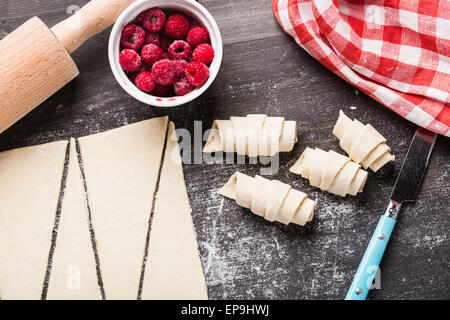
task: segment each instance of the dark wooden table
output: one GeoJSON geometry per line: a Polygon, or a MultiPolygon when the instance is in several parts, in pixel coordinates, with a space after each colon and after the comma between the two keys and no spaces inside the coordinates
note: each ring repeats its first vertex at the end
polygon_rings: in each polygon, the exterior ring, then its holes
{"type": "MultiPolygon", "coordinates": [[[[157,116],[169,115],[178,127],[193,130],[194,120],[202,120],[203,130],[210,128],[213,120],[251,113],[264,113],[298,121],[300,139],[293,152],[281,154],[281,168],[273,178],[291,184],[319,201],[314,220],[305,227],[266,222],[230,201],[217,196],[217,191],[236,170],[252,175],[259,174],[260,165],[185,164],[184,170],[210,296],[214,299],[343,299],[379,217],[383,212],[415,129],[413,124],[393,113],[333,74],[303,51],[281,29],[274,18],[270,0],[205,0],[200,2],[215,16],[224,40],[224,58],[221,70],[213,85],[201,98],[187,105],[170,109],[154,108],[134,100],[119,87],[110,70],[107,55],[109,30],[90,40],[72,55],[82,73],[79,77],[0,136],[0,151],[96,133],[157,116]],[[307,181],[289,173],[288,169],[297,159],[306,146],[341,151],[331,131],[340,109],[366,123],[370,123],[386,136],[398,160],[376,173],[371,172],[364,193],[354,197],[340,198],[311,187],[307,181]]],[[[369,299],[450,299],[450,293],[450,163],[450,139],[439,136],[417,202],[403,212],[381,266],[381,288],[370,293],[369,299]]],[[[50,26],[67,17],[68,6],[75,4],[81,6],[88,1],[70,0],[0,0],[0,39],[34,15],[38,15],[50,26]]]]}

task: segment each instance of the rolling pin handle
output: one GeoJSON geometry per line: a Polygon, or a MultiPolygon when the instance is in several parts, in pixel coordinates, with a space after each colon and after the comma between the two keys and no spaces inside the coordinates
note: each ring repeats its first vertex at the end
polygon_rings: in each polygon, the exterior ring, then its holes
{"type": "Polygon", "coordinates": [[[73,52],[88,39],[104,30],[114,23],[119,16],[134,0],[92,0],[82,8],[70,17],[51,28],[52,31],[61,43],[69,53],[73,52]]]}

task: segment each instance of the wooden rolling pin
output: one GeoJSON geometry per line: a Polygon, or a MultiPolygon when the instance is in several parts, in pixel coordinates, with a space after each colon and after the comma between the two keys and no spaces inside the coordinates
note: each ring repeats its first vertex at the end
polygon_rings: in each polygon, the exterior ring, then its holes
{"type": "Polygon", "coordinates": [[[70,55],[74,51],[89,38],[109,27],[118,17],[135,0],[92,0],[74,15],[50,29],[37,17],[32,18],[0,41],[0,133],[1,133],[76,77],[79,73],[78,69],[70,55]]]}

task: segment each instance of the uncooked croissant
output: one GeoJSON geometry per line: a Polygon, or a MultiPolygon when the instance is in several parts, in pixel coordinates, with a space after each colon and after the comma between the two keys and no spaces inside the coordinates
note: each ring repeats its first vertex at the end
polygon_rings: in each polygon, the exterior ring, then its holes
{"type": "Polygon", "coordinates": [[[368,175],[367,171],[361,169],[359,164],[351,161],[349,157],[337,153],[331,150],[327,152],[320,149],[313,149],[307,148],[299,159],[289,171],[300,175],[304,178],[309,179],[311,185],[318,187],[322,190],[345,197],[346,194],[355,195],[363,190],[368,175]]]}
{"type": "Polygon", "coordinates": [[[296,121],[285,121],[283,117],[268,117],[262,114],[251,114],[244,117],[231,117],[230,120],[215,120],[213,124],[212,131],[204,147],[204,152],[217,152],[221,151],[234,153],[235,152],[240,155],[248,155],[249,157],[266,156],[272,156],[279,152],[286,152],[291,151],[298,140],[296,130],[296,121]]]}
{"type": "Polygon", "coordinates": [[[344,114],[343,110],[340,110],[338,119],[333,131],[333,133],[340,141],[340,146],[349,156],[353,161],[362,165],[364,169],[370,168],[375,172],[390,161],[395,160],[395,157],[390,153],[391,149],[386,144],[386,139],[374,128],[370,124],[364,125],[356,119],[352,120],[344,114]]]}
{"type": "Polygon", "coordinates": [[[276,221],[286,224],[293,223],[303,226],[313,218],[316,202],[307,198],[306,194],[297,190],[286,184],[276,180],[269,180],[257,175],[255,178],[236,172],[222,188],[219,192],[220,195],[236,200],[238,205],[251,209],[252,212],[262,217],[271,222],[276,221]]]}

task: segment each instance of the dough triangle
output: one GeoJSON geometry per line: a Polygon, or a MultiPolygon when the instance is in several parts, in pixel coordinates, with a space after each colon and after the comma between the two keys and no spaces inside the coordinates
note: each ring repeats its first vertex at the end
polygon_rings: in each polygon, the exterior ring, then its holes
{"type": "Polygon", "coordinates": [[[102,299],[101,291],[98,281],[94,251],[92,246],[88,215],[83,185],[75,144],[75,139],[71,139],[70,144],[70,154],[66,184],[61,210],[55,248],[53,255],[53,260],[47,292],[47,300],[56,299],[61,300],[87,300],[102,299]]]}
{"type": "Polygon", "coordinates": [[[225,185],[220,189],[218,193],[223,196],[236,200],[236,190],[237,176],[239,173],[237,172],[233,174],[225,185]]]}
{"type": "Polygon", "coordinates": [[[207,290],[201,262],[199,256],[198,246],[183,174],[179,148],[175,134],[175,125],[170,122],[165,157],[162,169],[159,188],[157,193],[152,225],[151,224],[147,264],[146,263],[142,294],[142,299],[186,299],[190,300],[207,299],[207,290]]]}
{"type": "Polygon", "coordinates": [[[0,298],[4,300],[19,299],[36,300],[41,298],[46,271],[60,190],[66,151],[68,140],[41,145],[12,150],[0,153],[0,274],[0,298]]]}
{"type": "Polygon", "coordinates": [[[87,184],[87,189],[92,216],[92,223],[94,228],[102,278],[106,299],[137,299],[139,285],[152,203],[158,177],[168,121],[167,116],[148,120],[105,132],[85,137],[79,139],[81,153],[87,184]]]}
{"type": "Polygon", "coordinates": [[[203,152],[211,153],[222,148],[222,144],[219,130],[218,129],[217,123],[215,120],[212,127],[210,131],[210,134],[206,142],[204,147],[203,152]]]}

